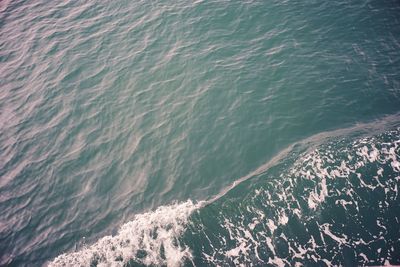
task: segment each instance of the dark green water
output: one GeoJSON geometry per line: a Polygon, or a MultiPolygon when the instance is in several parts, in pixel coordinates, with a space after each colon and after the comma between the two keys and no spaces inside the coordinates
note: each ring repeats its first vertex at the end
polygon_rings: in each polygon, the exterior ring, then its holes
{"type": "Polygon", "coordinates": [[[364,1],[87,1],[1,0],[0,5],[0,266],[217,266],[315,266],[400,264],[400,200],[398,194],[400,174],[400,4],[397,0],[364,1]]]}

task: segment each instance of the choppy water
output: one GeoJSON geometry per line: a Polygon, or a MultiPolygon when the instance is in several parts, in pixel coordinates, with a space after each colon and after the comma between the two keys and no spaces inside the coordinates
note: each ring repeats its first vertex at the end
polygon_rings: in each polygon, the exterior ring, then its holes
{"type": "Polygon", "coordinates": [[[275,266],[373,265],[400,264],[400,200],[398,194],[400,179],[400,5],[396,0],[366,1],[86,1],[2,0],[0,4],[0,266],[140,266],[144,265],[191,266],[275,266]]]}

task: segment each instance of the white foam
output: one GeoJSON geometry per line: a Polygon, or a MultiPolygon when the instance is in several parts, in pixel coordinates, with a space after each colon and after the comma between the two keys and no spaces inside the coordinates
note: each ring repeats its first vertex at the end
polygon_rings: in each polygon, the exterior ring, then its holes
{"type": "Polygon", "coordinates": [[[336,205],[341,204],[345,210],[346,209],[348,208],[345,206],[350,205],[354,204],[353,203],[352,201],[347,201],[343,199],[339,199],[341,200],[336,200],[335,203],[336,205]]]}
{"type": "Polygon", "coordinates": [[[157,265],[180,266],[185,258],[189,259],[193,258],[188,248],[183,245],[179,244],[178,237],[184,232],[188,219],[192,212],[201,207],[202,203],[194,204],[191,200],[182,203],[166,206],[162,206],[153,211],[137,215],[133,220],[123,225],[115,236],[105,236],[92,245],[85,247],[79,251],[60,255],[51,262],[48,266],[89,266],[96,261],[97,266],[124,266],[130,259],[148,265],[157,265]],[[142,255],[138,257],[137,252],[141,252],[142,255]]]}
{"type": "Polygon", "coordinates": [[[333,266],[331,262],[326,259],[321,259],[321,261],[322,261],[328,266],[333,266]]]}
{"type": "Polygon", "coordinates": [[[347,240],[347,238],[344,234],[343,237],[340,237],[332,233],[331,231],[328,223],[327,223],[320,225],[320,228],[323,232],[324,233],[332,239],[342,245],[342,244],[346,244],[347,240]]]}
{"type": "Polygon", "coordinates": [[[269,219],[268,220],[267,225],[271,232],[272,234],[277,228],[278,227],[274,224],[273,220],[269,219]]]}
{"type": "Polygon", "coordinates": [[[240,254],[240,252],[245,253],[246,249],[246,245],[245,243],[241,243],[240,245],[235,248],[232,249],[226,252],[226,256],[229,257],[238,257],[240,254]]]}
{"type": "Polygon", "coordinates": [[[284,261],[284,260],[278,257],[273,257],[275,258],[269,258],[269,259],[268,263],[273,265],[275,266],[282,267],[286,266],[285,262],[287,263],[287,261],[284,261]]]}
{"type": "Polygon", "coordinates": [[[364,262],[367,262],[368,264],[369,260],[368,258],[364,253],[360,253],[359,256],[363,258],[364,262]]]}
{"type": "Polygon", "coordinates": [[[396,141],[384,143],[379,143],[375,144],[376,140],[373,138],[367,138],[354,141],[351,147],[343,147],[335,151],[320,149],[316,149],[308,152],[297,160],[293,168],[289,173],[298,178],[312,180],[316,182],[316,187],[304,196],[310,210],[316,210],[321,203],[329,196],[328,180],[339,178],[347,178],[352,174],[356,174],[359,179],[362,186],[373,190],[377,187],[385,188],[385,185],[380,181],[379,177],[384,177],[384,170],[381,165],[389,165],[394,172],[400,172],[400,165],[398,152],[398,148],[400,141],[396,141]],[[377,164],[377,175],[375,176],[376,183],[370,184],[362,179],[361,175],[356,171],[364,167],[369,164],[377,164]],[[346,159],[338,158],[341,153],[346,155],[346,159]],[[336,164],[340,162],[340,165],[336,164]]]}
{"type": "Polygon", "coordinates": [[[254,217],[252,222],[251,224],[250,222],[248,226],[250,230],[252,230],[260,223],[259,220],[258,220],[255,218],[254,217]]]}
{"type": "Polygon", "coordinates": [[[289,219],[287,215],[283,212],[282,212],[279,218],[279,224],[284,225],[286,225],[288,223],[289,219]]]}
{"type": "MultiPolygon", "coordinates": [[[[316,251],[329,249],[338,250],[344,246],[367,246],[379,237],[373,236],[371,241],[365,241],[359,236],[345,235],[340,231],[341,227],[334,222],[326,223],[320,218],[316,219],[319,230],[319,237],[316,241],[312,235],[310,241],[305,244],[285,236],[290,218],[294,215],[307,227],[305,222],[311,218],[315,219],[319,213],[318,209],[323,209],[324,201],[335,199],[336,205],[340,205],[348,211],[359,210],[360,199],[351,182],[359,180],[359,186],[371,191],[382,186],[388,196],[397,198],[397,183],[391,183],[385,176],[391,173],[390,166],[395,172],[400,170],[398,143],[394,142],[383,143],[376,139],[369,137],[349,143],[334,142],[332,147],[321,146],[317,149],[307,151],[299,157],[290,168],[281,173],[277,179],[266,179],[267,187],[258,187],[250,197],[253,204],[242,206],[233,218],[221,211],[223,225],[227,232],[213,237],[212,243],[207,235],[207,230],[203,229],[205,236],[213,249],[207,254],[202,251],[203,259],[212,265],[223,265],[228,261],[237,266],[250,266],[254,263],[263,265],[268,264],[277,266],[290,265],[296,265],[304,259],[312,260],[317,263],[323,262],[329,266],[337,264],[333,258],[323,259],[316,251]],[[278,251],[277,244],[282,244],[283,249],[287,245],[289,255],[281,258],[277,255],[278,251]],[[376,170],[376,180],[372,178],[368,173],[369,169],[376,170]],[[342,188],[334,185],[347,184],[342,188]],[[304,191],[296,192],[300,188],[304,191]]],[[[261,174],[270,165],[266,164],[238,181],[235,185],[257,174],[261,174]]],[[[383,235],[388,229],[384,221],[377,222],[383,235]]],[[[225,191],[212,200],[217,199],[226,193],[225,191]]],[[[385,200],[381,205],[389,206],[385,200]]],[[[393,180],[400,180],[400,175],[393,180]]]]}
{"type": "Polygon", "coordinates": [[[311,192],[308,198],[308,205],[310,209],[315,210],[317,207],[317,203],[321,201],[320,200],[317,194],[313,191],[314,192],[311,192]]]}
{"type": "Polygon", "coordinates": [[[383,169],[381,168],[379,168],[377,172],[377,175],[381,177],[383,177],[383,169]]]}

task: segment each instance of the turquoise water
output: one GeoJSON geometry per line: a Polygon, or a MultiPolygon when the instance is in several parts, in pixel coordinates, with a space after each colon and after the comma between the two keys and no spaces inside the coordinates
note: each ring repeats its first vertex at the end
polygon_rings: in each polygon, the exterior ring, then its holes
{"type": "Polygon", "coordinates": [[[2,0],[0,8],[0,266],[239,266],[307,266],[400,264],[400,201],[398,194],[400,174],[400,5],[396,0],[365,1],[96,1],[2,0]]]}

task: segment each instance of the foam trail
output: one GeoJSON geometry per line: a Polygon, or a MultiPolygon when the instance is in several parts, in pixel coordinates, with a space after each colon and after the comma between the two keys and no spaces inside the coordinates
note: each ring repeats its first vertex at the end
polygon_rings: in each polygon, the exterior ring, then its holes
{"type": "Polygon", "coordinates": [[[192,255],[188,248],[180,243],[178,239],[185,229],[186,224],[190,215],[194,211],[202,206],[202,202],[194,204],[191,200],[185,202],[166,206],[162,206],[153,211],[136,215],[133,220],[123,225],[115,236],[105,236],[92,245],[84,247],[82,250],[75,252],[62,254],[54,259],[48,266],[54,267],[59,266],[123,266],[131,261],[147,265],[155,265],[180,266],[185,259],[191,259],[192,255]]]}
{"type": "MultiPolygon", "coordinates": [[[[358,135],[364,135],[362,134],[371,135],[381,133],[383,129],[393,128],[399,125],[400,113],[386,116],[379,120],[367,123],[359,123],[354,126],[346,128],[323,132],[314,135],[302,140],[289,145],[270,160],[248,174],[237,179],[230,185],[224,188],[216,195],[206,201],[206,206],[216,201],[243,182],[251,178],[262,174],[268,171],[272,167],[276,165],[288,156],[292,152],[296,146],[305,147],[310,151],[314,148],[332,138],[357,134],[358,135]]],[[[396,166],[400,169],[400,166],[396,166]]]]}
{"type": "Polygon", "coordinates": [[[293,149],[295,145],[294,143],[283,150],[269,161],[265,163],[255,170],[246,175],[241,177],[236,180],[229,186],[220,191],[217,195],[206,201],[206,205],[210,204],[216,201],[225,195],[230,191],[236,187],[243,182],[249,179],[258,175],[260,175],[267,171],[269,169],[277,164],[289,154],[293,149]]]}
{"type": "Polygon", "coordinates": [[[393,224],[398,222],[398,189],[400,178],[400,128],[374,135],[353,137],[353,131],[340,138],[335,138],[320,145],[312,145],[313,149],[302,152],[295,151],[280,168],[270,172],[247,188],[251,189],[247,196],[238,200],[229,198],[214,205],[213,209],[208,211],[207,216],[212,212],[215,218],[210,222],[199,217],[198,221],[206,225],[193,230],[198,240],[211,240],[209,245],[202,246],[203,260],[199,265],[219,265],[224,266],[227,262],[235,266],[267,265],[280,266],[306,266],[310,265],[327,266],[343,265],[351,260],[350,265],[376,264],[381,265],[387,261],[398,263],[398,232],[393,224]],[[210,230],[214,224],[221,224],[223,229],[217,233],[210,230]]]}
{"type": "MultiPolygon", "coordinates": [[[[131,261],[147,265],[181,266],[185,260],[190,260],[194,257],[188,247],[180,242],[179,238],[185,231],[190,216],[194,211],[212,203],[219,199],[241,183],[253,177],[263,174],[286,158],[298,148],[308,150],[296,162],[286,178],[292,186],[288,190],[295,185],[299,175],[315,182],[315,188],[302,195],[307,199],[310,210],[314,210],[329,197],[327,183],[335,177],[348,176],[349,172],[353,173],[369,162],[376,162],[379,154],[384,156],[378,160],[384,163],[390,162],[395,172],[400,165],[397,159],[397,150],[398,140],[384,145],[378,152],[372,141],[372,145],[368,148],[360,141],[356,142],[359,146],[349,160],[330,167],[329,174],[323,164],[329,155],[322,155],[316,147],[334,137],[345,136],[354,134],[361,135],[379,132],[398,123],[399,114],[396,114],[378,122],[356,125],[358,126],[318,134],[289,146],[267,162],[248,174],[238,179],[230,186],[226,188],[213,198],[195,204],[189,200],[183,203],[159,207],[154,211],[137,215],[134,220],[123,225],[116,236],[105,236],[92,245],[85,247],[79,251],[60,255],[51,262],[48,266],[123,266],[131,261]]],[[[219,251],[214,255],[203,255],[208,259],[208,263],[216,263],[219,252],[238,264],[238,254],[243,254],[250,249],[250,243],[255,247],[259,246],[258,242],[251,242],[244,245],[248,241],[258,241],[249,232],[239,228],[235,228],[233,222],[225,221],[225,229],[229,229],[234,241],[243,234],[238,245],[227,252],[219,251]]],[[[289,218],[285,211],[292,210],[300,216],[301,211],[292,207],[289,202],[287,209],[281,207],[274,210],[280,213],[268,221],[268,228],[272,235],[277,227],[288,224],[289,218]]],[[[265,215],[254,207],[254,218],[251,224],[251,230],[262,225],[265,215]]],[[[279,195],[279,190],[275,192],[281,200],[288,201],[286,196],[292,196],[291,192],[283,192],[279,195]]],[[[254,195],[269,195],[269,191],[264,192],[259,190],[254,195]]],[[[349,156],[347,148],[335,154],[344,153],[349,156]]],[[[274,207],[269,199],[266,203],[266,207],[274,207]]],[[[275,257],[274,264],[281,265],[279,258],[275,257]]],[[[325,154],[336,153],[327,150],[325,154]]],[[[379,169],[378,176],[383,170],[379,169]]],[[[277,179],[269,182],[281,181],[277,179]]],[[[277,184],[274,188],[281,188],[277,184]]],[[[257,254],[255,258],[260,258],[257,254]]]]}

